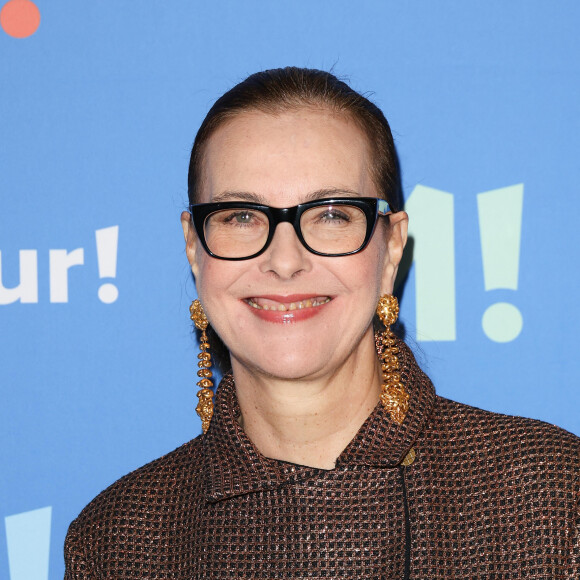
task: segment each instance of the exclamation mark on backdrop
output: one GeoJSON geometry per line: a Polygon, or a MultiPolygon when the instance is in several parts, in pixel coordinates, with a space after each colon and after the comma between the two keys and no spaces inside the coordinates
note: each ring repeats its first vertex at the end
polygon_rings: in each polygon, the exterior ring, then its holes
{"type": "MultiPolygon", "coordinates": [[[[96,238],[99,278],[115,278],[117,266],[118,234],[118,225],[106,228],[96,230],[96,238]]],[[[115,302],[118,297],[118,289],[113,283],[103,283],[98,290],[98,297],[103,303],[108,304],[115,302]]]]}
{"type": "MultiPolygon", "coordinates": [[[[523,201],[523,183],[512,186],[478,194],[477,198],[482,254],[485,291],[500,289],[517,290],[518,282],[523,201]]],[[[518,307],[506,302],[497,302],[486,309],[482,319],[483,330],[490,339],[497,342],[509,342],[517,338],[523,328],[523,319],[518,307]]]]}

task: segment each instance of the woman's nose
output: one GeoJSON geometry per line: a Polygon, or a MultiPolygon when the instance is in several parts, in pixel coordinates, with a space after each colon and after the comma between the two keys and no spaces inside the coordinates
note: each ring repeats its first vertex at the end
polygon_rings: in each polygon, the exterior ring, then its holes
{"type": "Polygon", "coordinates": [[[296,274],[303,271],[308,271],[312,268],[311,260],[312,254],[301,244],[291,223],[280,223],[276,228],[273,238],[267,250],[263,255],[263,262],[261,266],[262,272],[272,272],[282,279],[290,279],[296,274]]]}

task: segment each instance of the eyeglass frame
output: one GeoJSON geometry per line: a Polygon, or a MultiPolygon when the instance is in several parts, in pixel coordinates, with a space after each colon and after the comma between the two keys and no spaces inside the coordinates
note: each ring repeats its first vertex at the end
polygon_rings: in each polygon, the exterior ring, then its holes
{"type": "Polygon", "coordinates": [[[311,253],[326,257],[340,257],[359,253],[367,246],[374,232],[378,217],[388,217],[392,212],[386,199],[370,197],[346,197],[344,198],[327,198],[310,201],[287,208],[277,208],[253,202],[235,201],[193,204],[189,204],[189,211],[199,239],[205,251],[214,258],[231,261],[238,261],[252,259],[259,256],[267,250],[274,236],[276,228],[280,223],[287,222],[293,225],[294,230],[301,244],[311,253]],[[309,246],[303,237],[300,225],[301,216],[306,211],[315,207],[322,207],[328,205],[347,205],[354,206],[362,210],[366,218],[367,230],[362,244],[358,249],[348,252],[330,254],[316,251],[309,246]],[[246,257],[226,257],[217,255],[210,250],[205,237],[204,226],[207,217],[213,213],[229,209],[248,209],[262,212],[268,217],[269,230],[267,238],[261,250],[246,257]]]}

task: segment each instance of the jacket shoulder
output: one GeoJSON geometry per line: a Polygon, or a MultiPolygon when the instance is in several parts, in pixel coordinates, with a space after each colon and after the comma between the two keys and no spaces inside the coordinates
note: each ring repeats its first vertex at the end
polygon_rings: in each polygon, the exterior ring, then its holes
{"type": "MultiPolygon", "coordinates": [[[[173,541],[185,505],[193,505],[200,496],[199,470],[201,447],[201,436],[163,456],[122,477],[93,499],[70,525],[65,543],[66,580],[86,580],[98,577],[120,578],[120,571],[127,568],[128,563],[143,559],[148,549],[154,549],[163,556],[173,541]]],[[[157,562],[151,562],[149,568],[157,566],[157,562]]]]}
{"type": "Polygon", "coordinates": [[[159,458],[154,460],[122,477],[96,496],[79,514],[79,518],[88,517],[92,512],[110,509],[119,504],[124,506],[128,502],[141,504],[151,502],[153,494],[159,496],[175,493],[181,487],[193,484],[198,475],[199,459],[201,448],[201,437],[197,437],[159,458]]]}
{"type": "Polygon", "coordinates": [[[484,410],[437,396],[431,420],[432,433],[447,447],[455,447],[459,450],[472,454],[483,454],[488,457],[499,456],[508,464],[531,467],[535,465],[543,471],[552,469],[574,474],[577,482],[580,477],[580,438],[573,434],[557,426],[539,420],[507,415],[484,410]]]}
{"type": "Polygon", "coordinates": [[[122,477],[96,496],[80,513],[70,527],[90,533],[90,529],[103,529],[103,525],[129,525],[130,521],[154,518],[157,512],[167,514],[179,495],[186,490],[190,492],[199,486],[199,470],[201,446],[201,437],[197,437],[163,456],[137,469],[122,477]],[[143,518],[144,513],[148,516],[143,518]]]}

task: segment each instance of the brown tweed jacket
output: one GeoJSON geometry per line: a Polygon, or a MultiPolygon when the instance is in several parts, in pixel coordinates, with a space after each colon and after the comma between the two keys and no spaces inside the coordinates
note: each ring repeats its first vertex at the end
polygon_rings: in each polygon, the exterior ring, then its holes
{"type": "Polygon", "coordinates": [[[263,457],[237,424],[238,409],[232,377],[226,377],[219,386],[215,414],[208,433],[122,478],[94,499],[70,526],[65,548],[66,580],[328,578],[505,579],[519,578],[580,580],[580,439],[569,433],[537,421],[494,414],[438,397],[406,347],[402,347],[403,378],[411,395],[410,410],[402,426],[393,423],[379,404],[330,471],[315,469],[263,457]]]}

